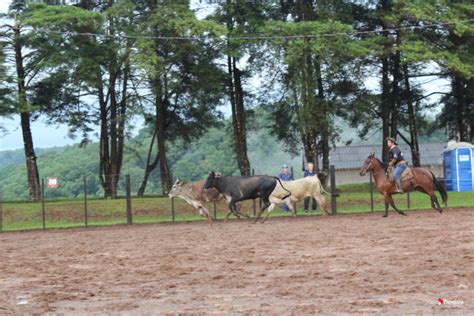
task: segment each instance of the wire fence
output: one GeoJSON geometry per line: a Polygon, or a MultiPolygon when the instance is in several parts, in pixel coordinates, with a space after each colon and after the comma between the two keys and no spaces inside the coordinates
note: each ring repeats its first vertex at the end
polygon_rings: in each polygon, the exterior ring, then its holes
{"type": "MultiPolygon", "coordinates": [[[[181,198],[169,198],[158,193],[156,189],[151,194],[147,190],[147,195],[142,197],[135,196],[142,179],[134,179],[127,175],[111,178],[109,185],[117,191],[108,198],[104,198],[105,189],[103,188],[99,177],[84,177],[80,184],[76,181],[67,181],[66,179],[46,178],[39,181],[42,193],[40,201],[32,202],[23,199],[4,201],[4,187],[0,193],[0,231],[4,231],[66,227],[84,227],[105,225],[174,222],[202,220],[207,220],[196,209],[181,198]]],[[[382,197],[375,193],[372,177],[367,185],[360,191],[340,193],[335,185],[336,173],[331,165],[329,177],[329,185],[325,190],[331,193],[325,197],[330,214],[380,211],[384,209],[382,197]]],[[[227,203],[223,200],[209,203],[206,206],[214,219],[223,219],[228,211],[227,203]]],[[[253,218],[258,213],[262,203],[258,200],[243,201],[242,212],[253,218]]],[[[322,215],[320,205],[316,211],[311,212],[311,202],[307,213],[303,212],[303,201],[295,204],[298,216],[322,215]]],[[[395,197],[397,204],[411,209],[411,194],[395,197]]],[[[276,207],[271,216],[291,216],[281,207],[276,207]]],[[[426,207],[430,207],[429,198],[425,197],[426,207]]],[[[24,185],[23,190],[28,190],[28,185],[24,185]]]]}
{"type": "MultiPolygon", "coordinates": [[[[94,176],[83,176],[75,172],[70,174],[66,174],[62,177],[52,176],[25,181],[26,174],[20,179],[15,179],[10,183],[1,183],[0,186],[4,201],[19,201],[23,202],[36,200],[33,197],[32,191],[38,191],[38,201],[43,194],[46,200],[69,199],[81,198],[87,195],[89,198],[118,197],[126,195],[126,184],[124,175],[109,175],[104,177],[94,176]],[[32,188],[35,184],[38,188],[32,188]]],[[[146,194],[150,196],[162,195],[161,183],[155,177],[147,181],[146,194]]],[[[131,192],[137,192],[143,181],[143,175],[130,175],[134,179],[131,183],[131,192]]],[[[59,173],[64,174],[61,170],[59,173]]]]}

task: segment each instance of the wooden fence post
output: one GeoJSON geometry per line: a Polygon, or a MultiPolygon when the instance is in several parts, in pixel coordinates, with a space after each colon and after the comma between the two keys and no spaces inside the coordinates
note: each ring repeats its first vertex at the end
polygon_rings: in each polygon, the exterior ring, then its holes
{"type": "Polygon", "coordinates": [[[41,219],[43,222],[43,229],[47,228],[46,227],[46,208],[44,204],[44,179],[45,178],[41,179],[41,219]]]}
{"type": "Polygon", "coordinates": [[[87,200],[87,178],[85,175],[83,179],[84,185],[84,215],[85,225],[87,228],[88,224],[88,217],[87,200]]]}
{"type": "Polygon", "coordinates": [[[175,222],[175,210],[174,199],[176,198],[172,197],[171,200],[171,204],[172,218],[172,222],[175,222]]]}
{"type": "Polygon", "coordinates": [[[2,202],[2,194],[0,191],[0,232],[4,231],[3,230],[3,217],[2,202]]]}
{"type": "Polygon", "coordinates": [[[133,223],[132,212],[131,193],[130,175],[126,175],[126,207],[127,223],[128,225],[132,225],[133,223]]]}
{"type": "Polygon", "coordinates": [[[373,193],[373,180],[372,173],[369,173],[370,181],[370,194],[371,208],[371,212],[375,211],[374,210],[374,206],[373,193]]]}
{"type": "Polygon", "coordinates": [[[337,213],[337,204],[336,199],[339,195],[337,192],[336,188],[335,177],[335,167],[336,166],[332,165],[330,167],[330,171],[331,191],[331,213],[332,215],[336,215],[337,213]]]}
{"type": "Polygon", "coordinates": [[[217,211],[216,202],[214,199],[213,203],[214,217],[215,220],[217,220],[217,211]]]}
{"type": "MultiPolygon", "coordinates": [[[[256,202],[254,198],[253,200],[253,215],[255,219],[256,216],[256,202]]],[[[256,175],[255,174],[255,171],[252,167],[252,176],[256,175]]]]}
{"type": "MultiPolygon", "coordinates": [[[[297,207],[296,202],[290,202],[292,203],[295,214],[296,216],[297,214],[297,207]]],[[[291,179],[294,180],[294,171],[292,165],[290,168],[291,179]]]]}
{"type": "Polygon", "coordinates": [[[411,205],[410,196],[410,192],[407,192],[407,207],[409,210],[411,205]]]}
{"type": "Polygon", "coordinates": [[[41,181],[41,191],[42,209],[42,221],[43,229],[47,228],[46,227],[45,222],[46,221],[45,216],[45,198],[44,193],[45,189],[44,184],[44,178],[42,178],[41,181]]]}

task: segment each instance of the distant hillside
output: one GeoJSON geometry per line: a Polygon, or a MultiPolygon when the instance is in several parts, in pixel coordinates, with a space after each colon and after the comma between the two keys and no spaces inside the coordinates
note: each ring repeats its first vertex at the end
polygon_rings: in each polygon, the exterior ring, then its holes
{"type": "MultiPolygon", "coordinates": [[[[25,158],[24,149],[18,149],[16,150],[10,150],[0,151],[0,168],[11,165],[19,164],[24,162],[25,158]]],[[[67,146],[62,147],[40,148],[35,149],[37,156],[45,153],[54,152],[59,152],[64,151],[67,146]]]]}
{"type": "MultiPolygon", "coordinates": [[[[60,185],[58,189],[46,189],[46,197],[65,198],[81,196],[83,192],[84,177],[87,177],[88,189],[88,195],[95,196],[102,196],[103,192],[98,175],[99,171],[99,156],[98,143],[91,143],[84,147],[76,145],[71,146],[37,149],[39,173],[41,178],[58,177],[60,185]]],[[[180,142],[168,144],[168,159],[173,177],[189,181],[205,179],[208,173],[214,170],[230,175],[240,175],[234,157],[232,139],[229,125],[223,127],[210,129],[199,139],[190,144],[184,144],[180,142]]],[[[257,111],[248,134],[248,153],[251,166],[256,174],[278,175],[284,162],[293,168],[295,179],[303,175],[301,153],[295,156],[286,152],[282,143],[278,142],[268,127],[268,120],[262,112],[257,111]]],[[[24,154],[22,150],[0,151],[0,189],[4,200],[28,200],[28,192],[24,159],[24,154]]],[[[131,176],[133,195],[137,192],[143,178],[146,156],[151,137],[147,129],[142,129],[137,137],[128,140],[126,146],[122,174],[131,176]]],[[[354,129],[350,129],[345,125],[341,125],[342,134],[338,146],[343,146],[347,143],[358,144],[380,144],[382,134],[378,131],[374,131],[367,140],[361,140],[354,129]]],[[[161,194],[159,171],[155,170],[150,177],[145,194],[161,194]]],[[[119,194],[123,194],[124,182],[120,181],[119,194]]]]}
{"type": "MultiPolygon", "coordinates": [[[[98,175],[99,169],[98,143],[91,143],[82,148],[77,145],[44,149],[37,149],[39,174],[41,178],[57,177],[61,186],[57,189],[47,189],[45,195],[49,197],[61,198],[82,196],[83,192],[83,180],[87,176],[88,188],[88,195],[99,196],[103,194],[98,175]]],[[[191,144],[174,143],[169,145],[168,157],[173,177],[189,181],[205,179],[208,173],[213,170],[228,174],[239,175],[232,150],[232,142],[225,128],[217,129],[211,129],[203,137],[191,144]]],[[[301,157],[293,157],[284,151],[275,139],[271,136],[267,130],[263,128],[257,132],[249,132],[249,159],[256,174],[278,174],[282,163],[287,163],[295,167],[295,176],[301,176],[301,157]]],[[[22,150],[0,152],[1,161],[0,172],[0,188],[4,200],[28,200],[28,192],[24,159],[22,150]]],[[[136,192],[142,180],[148,147],[150,139],[149,134],[142,131],[139,136],[128,143],[125,153],[122,175],[130,174],[132,181],[132,192],[136,192]]],[[[161,194],[159,173],[156,169],[150,178],[145,194],[161,194]]],[[[120,189],[123,194],[123,180],[120,189]]]]}

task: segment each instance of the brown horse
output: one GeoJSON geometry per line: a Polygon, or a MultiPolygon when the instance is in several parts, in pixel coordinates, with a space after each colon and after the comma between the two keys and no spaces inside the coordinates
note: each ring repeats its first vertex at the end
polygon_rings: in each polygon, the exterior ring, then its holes
{"type": "MultiPolygon", "coordinates": [[[[448,197],[445,188],[440,183],[431,171],[424,168],[411,168],[414,178],[402,182],[402,188],[404,192],[417,191],[427,194],[431,197],[431,203],[432,207],[442,213],[442,209],[435,194],[436,188],[439,192],[446,207],[448,197]]],[[[368,172],[372,172],[374,177],[377,190],[380,193],[384,195],[385,209],[384,217],[388,217],[388,205],[390,204],[399,214],[406,215],[404,212],[399,210],[395,205],[392,196],[396,188],[395,182],[389,181],[386,175],[386,167],[380,160],[374,157],[374,154],[370,154],[365,161],[360,171],[361,176],[368,172]]]]}

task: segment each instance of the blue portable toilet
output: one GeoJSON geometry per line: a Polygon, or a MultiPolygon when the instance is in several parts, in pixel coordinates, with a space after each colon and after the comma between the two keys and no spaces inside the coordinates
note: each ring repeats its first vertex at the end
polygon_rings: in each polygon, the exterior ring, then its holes
{"type": "Polygon", "coordinates": [[[474,145],[464,142],[460,142],[458,143],[449,143],[443,154],[443,161],[445,184],[448,191],[474,191],[474,145]]]}

